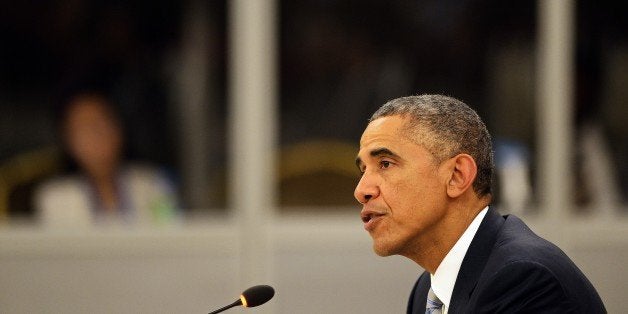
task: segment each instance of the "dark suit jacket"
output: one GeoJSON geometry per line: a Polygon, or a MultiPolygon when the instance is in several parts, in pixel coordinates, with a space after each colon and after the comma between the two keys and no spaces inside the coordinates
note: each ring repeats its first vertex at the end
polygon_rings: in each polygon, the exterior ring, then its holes
{"type": "MultiPolygon", "coordinates": [[[[569,258],[556,246],[534,234],[520,219],[512,215],[500,216],[494,209],[489,209],[471,243],[462,263],[453,291],[448,313],[606,313],[605,308],[597,292],[585,276],[569,258]]],[[[430,285],[430,275],[425,271],[417,281],[410,296],[407,313],[425,313],[426,298],[430,285]]]]}

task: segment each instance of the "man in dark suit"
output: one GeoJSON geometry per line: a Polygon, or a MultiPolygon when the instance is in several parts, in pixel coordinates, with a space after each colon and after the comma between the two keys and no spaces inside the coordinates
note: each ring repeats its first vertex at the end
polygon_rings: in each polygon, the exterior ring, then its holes
{"type": "Polygon", "coordinates": [[[475,112],[459,100],[441,95],[424,95],[395,99],[382,106],[372,117],[360,141],[360,149],[356,162],[362,174],[354,195],[363,206],[361,216],[365,228],[371,235],[375,252],[380,256],[401,255],[411,259],[425,269],[412,290],[407,313],[511,313],[515,312],[550,313],[574,312],[587,313],[605,312],[604,305],[594,288],[573,262],[557,247],[536,235],[520,220],[513,216],[501,216],[488,206],[491,201],[491,184],[494,166],[490,136],[484,124],[475,112]]]}

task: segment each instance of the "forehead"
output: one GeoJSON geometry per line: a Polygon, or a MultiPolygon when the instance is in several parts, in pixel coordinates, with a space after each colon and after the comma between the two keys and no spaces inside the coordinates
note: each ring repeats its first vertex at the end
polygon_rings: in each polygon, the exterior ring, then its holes
{"type": "Polygon", "coordinates": [[[368,159],[375,158],[384,155],[391,157],[403,158],[409,154],[411,150],[417,149],[417,145],[413,143],[409,140],[408,136],[404,135],[407,131],[405,118],[398,116],[391,116],[379,118],[371,122],[365,130],[360,141],[360,149],[355,163],[359,166],[368,159]]]}
{"type": "Polygon", "coordinates": [[[79,96],[71,102],[66,110],[64,118],[66,122],[80,121],[91,118],[92,119],[114,119],[114,115],[112,110],[104,99],[93,96],[79,96]]]}
{"type": "Polygon", "coordinates": [[[389,116],[376,119],[369,123],[362,135],[360,142],[360,147],[362,148],[370,145],[375,142],[402,141],[408,141],[408,138],[405,133],[407,132],[407,118],[395,115],[397,116],[389,116]]]}
{"type": "Polygon", "coordinates": [[[412,140],[412,136],[428,136],[421,127],[412,131],[408,126],[409,118],[398,116],[389,116],[375,119],[368,125],[363,134],[360,141],[360,149],[355,163],[361,168],[368,160],[376,160],[382,156],[393,157],[404,163],[412,163],[416,162],[432,164],[438,164],[433,155],[424,145],[420,144],[424,139],[417,138],[416,141],[412,140]]]}

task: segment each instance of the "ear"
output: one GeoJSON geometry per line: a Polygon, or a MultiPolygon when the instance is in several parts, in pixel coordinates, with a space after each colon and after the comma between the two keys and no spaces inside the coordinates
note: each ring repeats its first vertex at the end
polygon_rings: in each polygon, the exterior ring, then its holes
{"type": "Polygon", "coordinates": [[[455,198],[463,194],[471,188],[477,174],[477,166],[473,158],[467,154],[459,154],[449,160],[451,164],[450,170],[451,175],[447,187],[447,193],[449,197],[455,198]]]}

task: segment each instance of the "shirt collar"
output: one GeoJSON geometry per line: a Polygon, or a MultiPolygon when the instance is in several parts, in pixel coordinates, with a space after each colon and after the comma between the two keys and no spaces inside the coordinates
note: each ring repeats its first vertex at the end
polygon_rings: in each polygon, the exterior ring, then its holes
{"type": "Polygon", "coordinates": [[[434,292],[444,305],[446,310],[449,306],[451,297],[457,276],[466,253],[482,221],[488,210],[488,206],[481,210],[459,239],[442,261],[434,274],[431,274],[431,285],[434,292]]]}

